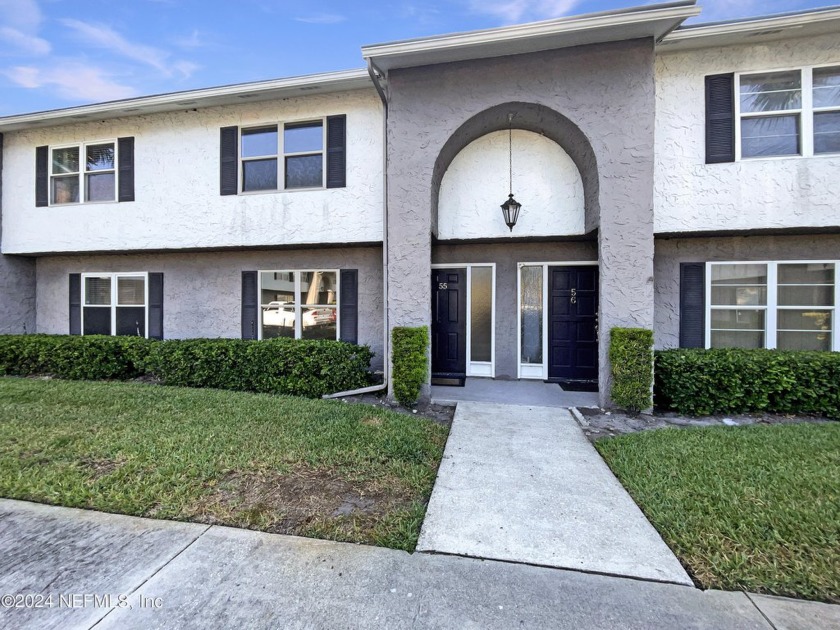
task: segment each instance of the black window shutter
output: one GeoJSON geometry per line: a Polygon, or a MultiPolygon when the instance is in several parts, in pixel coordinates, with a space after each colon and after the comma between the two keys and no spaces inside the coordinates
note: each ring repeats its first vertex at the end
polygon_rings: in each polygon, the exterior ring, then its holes
{"type": "Polygon", "coordinates": [[[49,151],[48,146],[40,146],[36,148],[36,180],[35,203],[36,207],[43,207],[49,205],[49,177],[48,173],[49,163],[49,151]]]}
{"type": "Polygon", "coordinates": [[[238,139],[239,133],[238,126],[222,127],[220,133],[220,195],[236,195],[238,192],[238,139]]]}
{"type": "Polygon", "coordinates": [[[118,163],[119,179],[118,202],[130,202],[135,200],[134,183],[134,137],[123,137],[118,139],[118,163]]]}
{"type": "Polygon", "coordinates": [[[733,162],[735,158],[734,84],[734,74],[730,73],[705,77],[706,127],[706,164],[716,163],[733,162]]]}
{"type": "Polygon", "coordinates": [[[241,330],[243,339],[257,339],[258,313],[259,306],[257,286],[257,271],[242,271],[242,294],[241,298],[242,302],[241,313],[241,330]]]}
{"type": "Polygon", "coordinates": [[[355,344],[358,340],[358,270],[354,269],[345,269],[340,271],[339,321],[340,319],[340,340],[355,344]]]}
{"type": "Polygon", "coordinates": [[[327,188],[338,188],[346,186],[346,115],[339,115],[327,117],[327,188]]]}
{"type": "Polygon", "coordinates": [[[680,296],[679,329],[679,344],[681,348],[705,348],[705,263],[680,263],[680,296]]]}
{"type": "Polygon", "coordinates": [[[163,273],[158,272],[148,273],[149,292],[148,317],[148,337],[152,339],[164,339],[163,325],[164,309],[163,303],[164,297],[163,285],[164,281],[163,273]]]}
{"type": "Polygon", "coordinates": [[[69,334],[74,335],[81,335],[81,274],[77,273],[73,273],[69,275],[69,334]]]}

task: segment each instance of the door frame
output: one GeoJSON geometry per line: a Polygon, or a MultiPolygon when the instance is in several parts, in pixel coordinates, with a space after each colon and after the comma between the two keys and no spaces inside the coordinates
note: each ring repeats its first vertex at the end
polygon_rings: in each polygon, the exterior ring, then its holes
{"type": "Polygon", "coordinates": [[[569,261],[535,262],[525,261],[527,262],[517,262],[516,273],[516,293],[517,297],[516,312],[517,346],[516,351],[517,379],[547,380],[548,376],[548,344],[549,340],[548,311],[548,267],[599,266],[599,261],[569,261]],[[542,345],[542,364],[525,364],[521,363],[522,340],[521,319],[521,271],[523,267],[539,267],[542,266],[542,330],[543,334],[542,345]]]}
{"type": "Polygon", "coordinates": [[[486,377],[495,378],[496,338],[495,328],[496,320],[496,263],[439,263],[431,265],[431,269],[466,269],[466,284],[467,288],[466,301],[466,377],[486,377]],[[491,341],[490,362],[473,362],[471,358],[471,337],[472,333],[471,320],[472,274],[472,267],[491,267],[491,341]]]}

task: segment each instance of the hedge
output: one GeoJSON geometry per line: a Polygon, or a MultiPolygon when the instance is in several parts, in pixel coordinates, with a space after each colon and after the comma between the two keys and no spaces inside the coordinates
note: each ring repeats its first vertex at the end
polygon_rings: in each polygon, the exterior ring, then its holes
{"type": "Polygon", "coordinates": [[[278,339],[255,341],[228,339],[205,339],[157,341],[134,337],[35,335],[0,335],[0,374],[17,376],[46,375],[75,380],[125,380],[141,376],[155,377],[167,385],[202,387],[303,396],[316,398],[329,393],[362,387],[369,384],[368,370],[372,354],[369,348],[337,341],[278,339]]]}
{"type": "Polygon", "coordinates": [[[655,399],[658,407],[692,415],[705,415],[719,413],[771,412],[782,413],[807,413],[822,414],[832,418],[840,418],[840,353],[828,352],[728,349],[676,349],[655,352],[655,399]]]}
{"type": "Polygon", "coordinates": [[[259,341],[228,339],[213,339],[171,340],[153,344],[143,364],[145,371],[159,378],[163,384],[190,387],[201,387],[280,394],[317,398],[323,395],[363,387],[370,384],[368,370],[372,354],[368,347],[327,340],[299,340],[278,338],[259,341]]]}
{"type": "Polygon", "coordinates": [[[640,328],[616,328],[611,329],[609,356],[611,366],[612,382],[611,398],[616,405],[631,412],[638,412],[652,407],[653,363],[653,334],[651,330],[640,328]]]}
{"type": "Polygon", "coordinates": [[[60,378],[75,380],[125,380],[140,376],[142,372],[139,363],[153,342],[143,338],[92,335],[88,336],[56,336],[39,335],[0,335],[0,375],[24,376],[37,375],[50,375],[60,378]]]}
{"type": "Polygon", "coordinates": [[[421,327],[395,327],[392,331],[392,384],[394,397],[402,404],[406,406],[412,406],[418,401],[422,385],[426,382],[428,371],[427,351],[429,343],[428,329],[425,325],[421,327]]]}

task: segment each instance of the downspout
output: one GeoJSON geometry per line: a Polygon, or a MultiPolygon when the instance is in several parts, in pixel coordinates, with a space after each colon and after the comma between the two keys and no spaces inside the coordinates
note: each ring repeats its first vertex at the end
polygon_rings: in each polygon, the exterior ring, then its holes
{"type": "Polygon", "coordinates": [[[383,170],[383,237],[382,241],[383,277],[383,384],[328,394],[323,395],[322,399],[333,399],[387,390],[391,351],[389,339],[388,294],[388,203],[387,152],[388,141],[387,136],[388,105],[387,96],[380,81],[383,74],[375,69],[372,61],[368,59],[368,71],[383,104],[383,143],[383,156],[382,160],[383,170]]]}

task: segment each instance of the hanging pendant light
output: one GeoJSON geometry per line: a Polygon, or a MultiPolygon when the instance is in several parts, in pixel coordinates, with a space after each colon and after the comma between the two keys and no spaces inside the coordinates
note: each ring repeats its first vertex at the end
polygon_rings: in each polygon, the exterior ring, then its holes
{"type": "Polygon", "coordinates": [[[508,199],[501,206],[505,223],[509,228],[511,232],[514,226],[516,225],[521,207],[521,204],[515,200],[512,191],[512,123],[513,113],[509,113],[508,117],[509,121],[509,187],[510,193],[508,199]]]}

